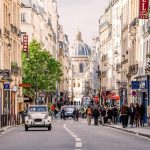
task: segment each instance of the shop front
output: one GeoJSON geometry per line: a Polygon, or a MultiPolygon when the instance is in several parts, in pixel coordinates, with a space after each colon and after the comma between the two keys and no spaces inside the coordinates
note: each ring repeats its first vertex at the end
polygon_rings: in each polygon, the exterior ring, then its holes
{"type": "Polygon", "coordinates": [[[137,78],[137,80],[139,83],[139,87],[140,87],[137,92],[137,101],[139,104],[144,106],[145,108],[145,114],[144,119],[146,123],[147,121],[147,109],[150,104],[150,84],[149,75],[143,75],[145,76],[141,76],[137,78]]]}

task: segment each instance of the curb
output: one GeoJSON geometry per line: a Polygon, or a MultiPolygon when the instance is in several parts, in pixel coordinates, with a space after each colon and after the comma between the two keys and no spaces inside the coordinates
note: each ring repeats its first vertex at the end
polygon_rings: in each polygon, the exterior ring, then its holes
{"type": "Polygon", "coordinates": [[[139,135],[145,137],[150,138],[150,135],[149,134],[145,134],[140,132],[130,131],[123,128],[120,128],[108,125],[104,125],[107,127],[116,129],[122,131],[130,133],[135,135],[139,135]]]}
{"type": "Polygon", "coordinates": [[[1,129],[0,130],[0,134],[1,134],[6,131],[14,127],[19,127],[23,125],[15,125],[13,126],[8,126],[1,129]]]}

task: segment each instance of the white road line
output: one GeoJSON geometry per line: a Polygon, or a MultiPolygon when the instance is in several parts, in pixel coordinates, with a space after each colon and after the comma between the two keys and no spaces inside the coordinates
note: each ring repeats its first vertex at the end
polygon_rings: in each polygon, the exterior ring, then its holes
{"type": "MultiPolygon", "coordinates": [[[[67,127],[65,123],[63,126],[66,131],[74,138],[76,142],[75,147],[78,148],[82,148],[82,141],[76,134],[75,136],[75,132],[74,134],[71,130],[70,131],[67,127]]],[[[80,149],[74,149],[77,150],[82,150],[80,149]]]]}
{"type": "Polygon", "coordinates": [[[77,142],[76,145],[77,148],[81,148],[82,146],[82,142],[77,142]]]}
{"type": "Polygon", "coordinates": [[[71,135],[75,138],[78,138],[78,136],[76,135],[71,135]]]}
{"type": "Polygon", "coordinates": [[[80,138],[76,138],[74,139],[78,142],[81,142],[81,139],[80,138]]]}

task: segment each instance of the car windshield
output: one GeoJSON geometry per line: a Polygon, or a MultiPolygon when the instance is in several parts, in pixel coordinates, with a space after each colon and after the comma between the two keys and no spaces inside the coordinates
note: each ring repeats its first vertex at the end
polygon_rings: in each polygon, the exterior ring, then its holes
{"type": "Polygon", "coordinates": [[[31,106],[28,111],[31,112],[47,112],[47,107],[43,106],[31,106]]]}
{"type": "Polygon", "coordinates": [[[73,112],[74,110],[74,108],[72,107],[67,107],[65,108],[66,112],[73,112]]]}

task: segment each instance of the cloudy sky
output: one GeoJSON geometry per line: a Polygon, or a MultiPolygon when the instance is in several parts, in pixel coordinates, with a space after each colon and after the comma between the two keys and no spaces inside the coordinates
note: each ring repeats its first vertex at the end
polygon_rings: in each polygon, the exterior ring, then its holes
{"type": "Polygon", "coordinates": [[[57,0],[58,4],[58,10],[60,18],[60,22],[64,27],[64,31],[69,37],[70,42],[74,42],[73,41],[75,38],[75,34],[78,28],[82,32],[82,36],[85,42],[86,42],[91,45],[91,38],[96,35],[97,35],[98,31],[98,23],[99,17],[103,14],[105,9],[108,4],[108,1],[110,0],[57,0]]]}

